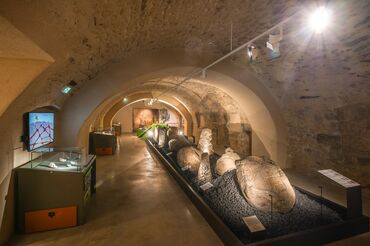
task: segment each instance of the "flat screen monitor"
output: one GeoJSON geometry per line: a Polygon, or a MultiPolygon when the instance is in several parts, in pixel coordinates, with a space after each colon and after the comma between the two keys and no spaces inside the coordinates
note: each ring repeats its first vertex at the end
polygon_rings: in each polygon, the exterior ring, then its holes
{"type": "Polygon", "coordinates": [[[26,131],[25,133],[26,141],[25,141],[28,151],[31,151],[51,143],[54,142],[54,113],[50,112],[30,112],[26,114],[25,125],[26,131]]]}

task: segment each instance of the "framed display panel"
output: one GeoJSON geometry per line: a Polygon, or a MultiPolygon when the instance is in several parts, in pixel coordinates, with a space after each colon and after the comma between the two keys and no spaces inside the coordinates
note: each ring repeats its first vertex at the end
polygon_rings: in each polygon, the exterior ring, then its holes
{"type": "Polygon", "coordinates": [[[134,108],[133,111],[133,129],[135,132],[140,128],[148,127],[149,126],[159,121],[159,111],[158,109],[142,108],[134,108]]]}
{"type": "Polygon", "coordinates": [[[28,151],[31,151],[49,144],[54,142],[55,136],[54,128],[55,126],[55,116],[53,112],[29,112],[24,114],[23,119],[23,141],[25,144],[28,151]]]}

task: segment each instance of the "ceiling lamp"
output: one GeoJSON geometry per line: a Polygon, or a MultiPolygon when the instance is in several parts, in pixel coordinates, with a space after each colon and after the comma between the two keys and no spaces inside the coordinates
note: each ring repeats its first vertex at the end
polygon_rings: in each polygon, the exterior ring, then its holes
{"type": "Polygon", "coordinates": [[[310,27],[317,33],[321,33],[329,24],[331,18],[331,14],[330,11],[325,8],[326,7],[321,6],[312,13],[309,20],[310,27]]]}
{"type": "Polygon", "coordinates": [[[159,100],[156,98],[151,98],[146,100],[145,101],[144,103],[148,106],[151,106],[159,100]]]}
{"type": "Polygon", "coordinates": [[[249,58],[249,61],[255,61],[257,58],[259,54],[259,52],[257,48],[253,45],[249,45],[247,49],[247,53],[249,58]]]}
{"type": "Polygon", "coordinates": [[[124,97],[122,101],[123,101],[124,104],[127,104],[128,102],[128,98],[126,97],[124,97]]]}
{"type": "Polygon", "coordinates": [[[281,28],[280,26],[279,31],[280,29],[279,34],[272,35],[272,34],[269,35],[269,39],[266,43],[266,47],[273,51],[274,52],[279,53],[280,40],[281,42],[283,38],[283,34],[282,27],[281,28]]]}

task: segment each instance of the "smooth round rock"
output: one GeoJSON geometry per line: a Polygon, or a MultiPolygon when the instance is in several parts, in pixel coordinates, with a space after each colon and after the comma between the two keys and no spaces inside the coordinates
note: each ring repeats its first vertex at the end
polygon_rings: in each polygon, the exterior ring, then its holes
{"type": "Polygon", "coordinates": [[[174,152],[172,151],[177,151],[184,147],[189,146],[191,146],[191,143],[183,136],[177,136],[177,137],[168,141],[168,145],[169,151],[174,152]]]}
{"type": "Polygon", "coordinates": [[[201,152],[197,149],[193,147],[189,146],[188,147],[184,147],[180,149],[177,153],[177,162],[181,168],[187,168],[191,171],[193,172],[197,172],[199,168],[201,160],[201,152]]]}
{"type": "Polygon", "coordinates": [[[221,176],[225,173],[232,170],[236,169],[235,161],[240,159],[239,155],[232,150],[231,148],[227,148],[225,151],[225,153],[217,160],[215,169],[217,174],[221,176]]]}
{"type": "Polygon", "coordinates": [[[295,192],[284,172],[272,161],[259,157],[253,156],[240,161],[236,161],[236,171],[238,183],[244,197],[248,203],[256,208],[266,212],[271,211],[271,198],[272,200],[272,212],[288,213],[295,205],[295,192]]]}

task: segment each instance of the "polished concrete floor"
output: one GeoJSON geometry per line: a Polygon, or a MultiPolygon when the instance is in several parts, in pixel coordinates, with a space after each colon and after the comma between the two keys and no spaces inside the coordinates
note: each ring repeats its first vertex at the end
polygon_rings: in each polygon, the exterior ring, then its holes
{"type": "Polygon", "coordinates": [[[120,138],[120,148],[117,154],[113,156],[97,157],[97,192],[89,213],[87,223],[78,227],[26,235],[16,235],[11,245],[107,245],[129,245],[221,245],[223,244],[175,181],[160,164],[155,162],[148,152],[143,141],[134,136],[125,136],[120,138]]]}
{"type": "MultiPolygon", "coordinates": [[[[87,223],[78,227],[26,235],[16,235],[9,245],[131,245],[223,245],[220,240],[198,211],[173,179],[161,165],[153,160],[145,147],[145,143],[130,135],[125,135],[119,139],[120,143],[120,148],[116,155],[112,156],[97,157],[97,193],[93,200],[89,213],[87,223]]],[[[324,180],[319,177],[313,177],[305,178],[306,175],[292,171],[286,171],[291,181],[314,192],[318,192],[317,185],[324,180]]],[[[330,244],[331,246],[358,245],[370,245],[370,233],[369,233],[330,244]]],[[[329,183],[325,183],[324,195],[339,202],[343,203],[343,193],[329,183]]],[[[370,200],[364,196],[364,210],[368,215],[370,211],[370,200]]]]}

